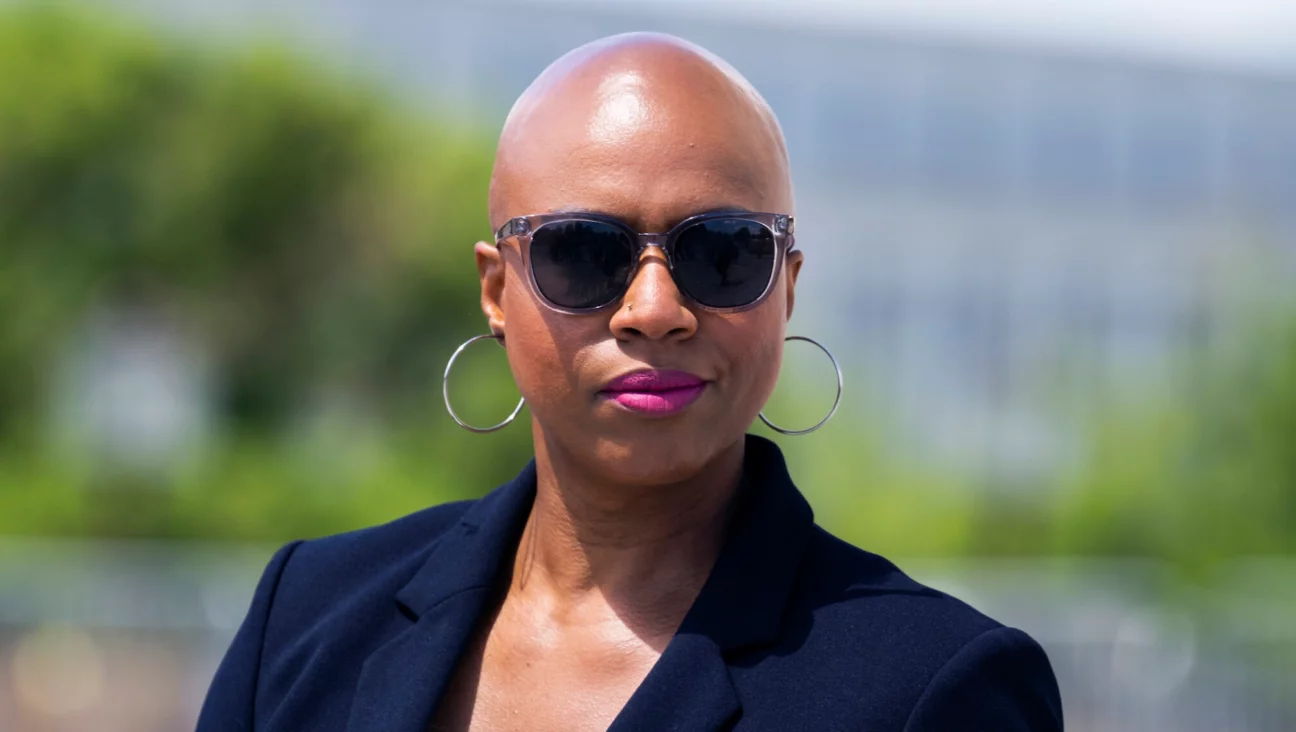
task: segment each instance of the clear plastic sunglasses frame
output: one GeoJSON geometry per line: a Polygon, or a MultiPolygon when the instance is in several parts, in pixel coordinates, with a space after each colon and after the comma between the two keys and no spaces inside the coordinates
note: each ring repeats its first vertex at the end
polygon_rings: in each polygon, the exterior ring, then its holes
{"type": "Polygon", "coordinates": [[[787,255],[794,246],[794,219],[787,214],[720,211],[700,214],[686,218],[664,233],[640,233],[615,217],[592,213],[552,213],[521,216],[509,219],[494,233],[497,248],[508,237],[517,237],[531,289],[538,299],[551,309],[568,314],[588,314],[614,306],[620,301],[637,274],[645,250],[650,247],[661,249],[673,280],[676,276],[673,255],[674,243],[682,232],[697,224],[713,220],[736,220],[755,223],[769,230],[775,237],[775,262],[768,281],[760,295],[751,302],[733,307],[714,307],[698,302],[676,284],[682,295],[699,308],[714,312],[738,312],[756,307],[766,300],[778,279],[787,255]],[[538,284],[530,256],[530,242],[535,232],[545,226],[573,222],[589,222],[610,225],[624,231],[631,241],[636,243],[633,266],[617,294],[606,303],[587,308],[571,308],[555,303],[545,296],[538,284]]]}

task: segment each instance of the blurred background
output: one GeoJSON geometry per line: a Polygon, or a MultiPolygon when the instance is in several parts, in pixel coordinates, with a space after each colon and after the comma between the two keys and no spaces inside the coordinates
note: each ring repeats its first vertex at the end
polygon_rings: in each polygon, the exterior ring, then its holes
{"type": "MultiPolygon", "coordinates": [[[[470,245],[490,235],[484,202],[495,137],[512,100],[547,63],[579,43],[627,29],[670,31],[711,48],[748,76],[781,116],[792,156],[805,267],[792,332],[824,340],[843,362],[848,390],[838,417],[814,436],[778,439],[824,526],[1040,639],[1059,673],[1069,730],[1296,730],[1296,40],[1296,5],[1272,0],[1092,0],[1084,4],[1016,1],[612,0],[124,0],[79,4],[0,1],[0,730],[11,732],[191,730],[212,673],[244,613],[263,563],[282,542],[376,524],[438,502],[478,495],[515,474],[531,453],[523,424],[488,436],[461,432],[441,406],[439,377],[455,345],[484,330],[470,245]]],[[[782,424],[812,423],[829,408],[831,371],[820,355],[793,343],[769,415],[782,424]]],[[[498,422],[518,398],[498,350],[471,351],[452,384],[457,406],[474,423],[498,422]]]]}

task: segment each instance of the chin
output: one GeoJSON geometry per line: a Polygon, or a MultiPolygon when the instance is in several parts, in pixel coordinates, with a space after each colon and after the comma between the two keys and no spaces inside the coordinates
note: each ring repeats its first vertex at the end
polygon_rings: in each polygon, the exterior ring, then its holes
{"type": "Polygon", "coordinates": [[[605,435],[594,442],[595,448],[592,458],[610,478],[616,482],[630,485],[660,485],[681,482],[698,474],[737,440],[741,439],[741,434],[732,439],[719,438],[714,430],[690,430],[707,434],[685,434],[675,430],[646,431],[636,430],[637,434],[618,436],[605,435]]]}

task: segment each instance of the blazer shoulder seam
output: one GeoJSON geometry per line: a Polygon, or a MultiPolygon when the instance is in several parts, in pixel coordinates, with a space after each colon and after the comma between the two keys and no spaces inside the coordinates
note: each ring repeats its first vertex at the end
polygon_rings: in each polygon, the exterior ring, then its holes
{"type": "Polygon", "coordinates": [[[267,590],[266,606],[261,621],[262,632],[258,644],[253,683],[252,704],[250,709],[253,730],[256,726],[256,714],[257,700],[259,695],[261,670],[269,627],[270,617],[273,610],[274,601],[276,597],[288,564],[294,553],[306,541],[300,538],[286,543],[280,550],[283,555],[279,561],[267,590]]]}
{"type": "Polygon", "coordinates": [[[975,635],[957,649],[931,676],[912,708],[906,720],[903,730],[908,731],[918,711],[930,697],[937,686],[937,682],[951,665],[973,647],[989,636],[1007,630],[1012,630],[1008,626],[998,625],[995,627],[989,628],[975,635]]]}

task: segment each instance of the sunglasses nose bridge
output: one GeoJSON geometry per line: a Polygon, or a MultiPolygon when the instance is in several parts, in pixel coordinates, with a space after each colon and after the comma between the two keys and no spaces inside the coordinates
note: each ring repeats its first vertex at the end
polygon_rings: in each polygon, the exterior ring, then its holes
{"type": "MultiPolygon", "coordinates": [[[[664,277],[670,288],[678,292],[678,285],[674,280],[667,244],[670,236],[664,233],[638,233],[639,255],[629,279],[623,297],[639,287],[650,284],[650,280],[659,277],[664,277]],[[664,266],[662,270],[652,271],[656,268],[644,266],[655,259],[664,266]],[[649,250],[656,250],[656,254],[649,254],[649,250]]],[[[661,282],[652,288],[659,289],[661,282]]]]}
{"type": "Polygon", "coordinates": [[[639,246],[639,254],[637,268],[644,260],[645,255],[651,250],[655,249],[657,254],[664,261],[669,264],[670,260],[667,248],[668,239],[668,235],[656,233],[641,233],[637,235],[639,246]]]}
{"type": "Polygon", "coordinates": [[[640,233],[638,237],[641,245],[646,248],[656,248],[664,252],[668,237],[666,234],[656,233],[640,233]]]}

